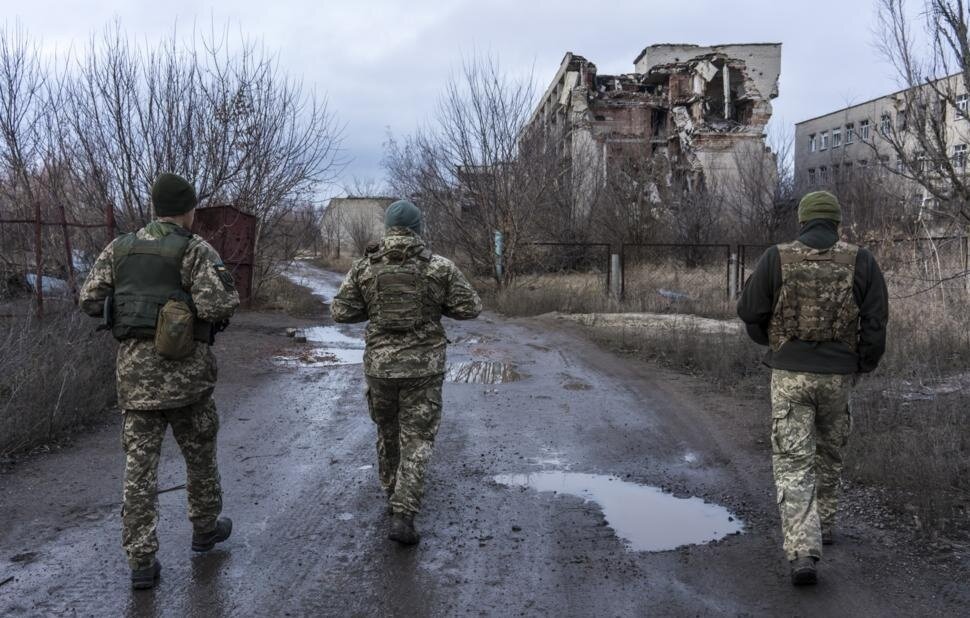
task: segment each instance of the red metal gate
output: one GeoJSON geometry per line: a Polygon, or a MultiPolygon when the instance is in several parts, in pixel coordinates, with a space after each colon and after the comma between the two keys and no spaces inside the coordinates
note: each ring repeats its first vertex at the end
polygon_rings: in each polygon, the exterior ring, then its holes
{"type": "Polygon", "coordinates": [[[218,251],[224,263],[233,275],[242,303],[247,306],[251,299],[254,263],[254,252],[257,220],[255,216],[243,212],[232,206],[224,205],[197,209],[193,231],[201,236],[218,251]]]}

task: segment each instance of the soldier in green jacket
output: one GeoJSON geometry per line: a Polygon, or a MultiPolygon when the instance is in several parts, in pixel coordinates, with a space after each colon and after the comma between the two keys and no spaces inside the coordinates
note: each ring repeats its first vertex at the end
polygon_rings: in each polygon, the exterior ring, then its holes
{"type": "Polygon", "coordinates": [[[216,330],[224,326],[240,302],[231,277],[215,249],[190,231],[198,198],[192,185],[175,174],[160,174],[150,191],[157,219],[136,232],[117,237],[99,256],[81,290],[80,305],[87,314],[105,319],[119,343],[117,357],[117,401],[124,414],[123,441],[126,458],[122,519],[123,543],[131,570],[132,586],[137,589],[153,588],[162,568],[155,556],[157,549],[157,470],[162,440],[169,424],[186,462],[189,517],[193,525],[192,550],[203,552],[229,537],[233,522],[221,517],[222,497],[216,454],[216,437],[220,421],[211,395],[216,383],[216,361],[210,347],[216,330]],[[171,300],[191,313],[179,359],[159,352],[155,333],[161,310],[171,300]]]}
{"type": "Polygon", "coordinates": [[[876,260],[867,250],[839,240],[841,208],[836,196],[821,190],[804,196],[797,212],[802,226],[798,240],[769,248],[761,258],[738,303],[738,313],[753,341],[770,347],[765,362],[772,368],[771,387],[772,413],[772,461],[786,554],[791,564],[792,582],[797,585],[817,583],[817,562],[822,558],[822,546],[833,543],[838,490],[844,451],[852,427],[848,396],[858,374],[875,370],[885,350],[888,298],[885,282],[876,260]]]}
{"type": "Polygon", "coordinates": [[[380,482],[388,496],[392,515],[389,538],[409,546],[420,541],[413,523],[424,492],[425,476],[441,416],[446,339],[441,316],[463,320],[476,318],[482,310],[480,298],[460,271],[450,260],[431,253],[420,238],[422,219],[420,210],[410,202],[398,201],[387,208],[385,219],[386,233],[381,243],[370,246],[364,256],[356,261],[344,280],[330,308],[335,322],[350,323],[368,321],[364,362],[369,412],[378,429],[377,446],[380,482]]]}

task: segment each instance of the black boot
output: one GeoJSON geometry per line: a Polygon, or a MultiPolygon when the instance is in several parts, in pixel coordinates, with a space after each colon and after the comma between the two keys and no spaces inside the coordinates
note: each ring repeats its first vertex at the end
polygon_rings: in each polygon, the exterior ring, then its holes
{"type": "Polygon", "coordinates": [[[818,559],[811,556],[801,556],[791,562],[791,574],[792,584],[796,586],[809,585],[813,585],[817,583],[817,569],[816,564],[818,559]]]}
{"type": "Polygon", "coordinates": [[[215,529],[206,533],[193,533],[191,550],[198,552],[205,552],[210,550],[218,543],[225,541],[230,537],[232,530],[232,521],[228,518],[218,518],[215,529]]]}
{"type": "Polygon", "coordinates": [[[388,538],[404,545],[413,545],[418,543],[420,539],[419,534],[415,530],[413,521],[414,517],[413,515],[398,513],[393,513],[388,538]]]}
{"type": "Polygon", "coordinates": [[[139,590],[150,589],[154,587],[160,576],[161,567],[160,563],[157,559],[153,559],[153,563],[149,566],[131,570],[131,584],[133,589],[139,590]]]}

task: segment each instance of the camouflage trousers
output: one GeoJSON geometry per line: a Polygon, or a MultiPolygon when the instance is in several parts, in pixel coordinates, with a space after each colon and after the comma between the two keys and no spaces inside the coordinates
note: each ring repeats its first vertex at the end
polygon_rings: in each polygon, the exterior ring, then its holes
{"type": "Polygon", "coordinates": [[[773,469],[784,540],[784,548],[789,561],[799,556],[822,557],[821,528],[834,526],[837,503],[837,495],[843,462],[843,454],[851,429],[851,417],[848,404],[853,375],[794,372],[775,369],[771,379],[773,469]]]}
{"type": "Polygon", "coordinates": [[[377,447],[380,484],[388,494],[392,510],[397,513],[414,514],[418,512],[424,492],[426,471],[432,452],[441,417],[443,375],[411,379],[385,379],[367,376],[367,400],[370,414],[377,427],[377,447]]]}
{"type": "Polygon", "coordinates": [[[198,402],[181,408],[161,410],[127,410],[124,415],[122,442],[126,455],[122,518],[123,529],[122,540],[131,568],[138,568],[150,564],[158,548],[157,531],[157,471],[163,438],[169,424],[186,463],[189,518],[196,532],[207,532],[213,529],[222,508],[222,495],[216,457],[216,442],[219,420],[213,400],[207,397],[198,402]]]}

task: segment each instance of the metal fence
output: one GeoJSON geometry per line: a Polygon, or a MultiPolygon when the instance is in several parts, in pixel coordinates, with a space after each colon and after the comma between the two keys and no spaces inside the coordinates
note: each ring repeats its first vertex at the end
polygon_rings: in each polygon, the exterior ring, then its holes
{"type": "Polygon", "coordinates": [[[623,244],[621,248],[621,295],[624,300],[631,301],[644,309],[659,308],[667,305],[711,301],[720,302],[729,296],[733,287],[732,246],[727,244],[645,243],[635,244],[623,244]]]}
{"type": "Polygon", "coordinates": [[[610,265],[611,247],[609,243],[553,242],[528,242],[519,244],[514,262],[514,273],[516,278],[528,280],[531,276],[540,285],[544,276],[570,277],[578,287],[590,282],[608,292],[611,284],[611,270],[610,265]]]}
{"type": "MultiPolygon", "coordinates": [[[[774,245],[765,243],[753,244],[627,243],[619,248],[619,270],[611,275],[619,277],[618,293],[623,300],[640,310],[663,310],[675,305],[687,309],[695,302],[722,302],[733,298],[740,293],[764,252],[774,245]]],[[[896,238],[859,243],[873,253],[885,274],[891,297],[898,298],[935,294],[945,298],[960,293],[970,294],[970,239],[966,236],[896,238]]],[[[596,273],[602,276],[609,290],[611,279],[610,256],[611,246],[605,243],[531,243],[532,251],[539,251],[522,261],[524,270],[549,274],[578,273],[596,273]]]]}
{"type": "Polygon", "coordinates": [[[106,243],[114,237],[115,229],[114,209],[110,206],[105,206],[103,222],[77,222],[68,220],[63,205],[59,204],[52,209],[56,220],[46,219],[38,207],[32,217],[7,216],[0,219],[0,292],[8,292],[20,287],[34,295],[34,309],[37,316],[43,317],[45,295],[67,296],[76,302],[80,276],[92,263],[106,243]]]}

